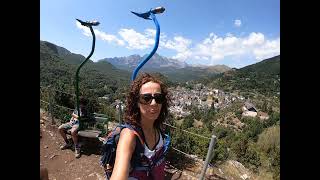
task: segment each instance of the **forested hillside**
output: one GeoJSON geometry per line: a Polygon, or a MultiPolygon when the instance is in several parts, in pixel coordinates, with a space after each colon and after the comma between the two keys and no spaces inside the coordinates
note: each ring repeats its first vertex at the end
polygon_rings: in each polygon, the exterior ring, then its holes
{"type": "Polygon", "coordinates": [[[259,93],[268,96],[275,96],[279,97],[280,93],[280,55],[275,57],[264,60],[255,64],[251,65],[238,69],[233,69],[214,77],[208,77],[201,80],[200,82],[207,85],[207,86],[222,89],[228,92],[232,92],[236,91],[241,92],[248,97],[250,93],[259,93]]]}

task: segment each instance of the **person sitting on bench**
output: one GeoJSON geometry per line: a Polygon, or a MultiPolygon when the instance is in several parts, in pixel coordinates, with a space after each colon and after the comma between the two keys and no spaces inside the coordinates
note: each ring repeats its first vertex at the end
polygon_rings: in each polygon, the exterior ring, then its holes
{"type": "MultiPolygon", "coordinates": [[[[78,137],[79,123],[79,119],[78,114],[76,109],[75,109],[72,114],[72,116],[69,122],[60,125],[58,129],[61,135],[65,142],[65,144],[60,147],[61,150],[68,149],[66,148],[71,148],[73,144],[74,142],[75,148],[75,157],[78,158],[81,156],[80,151],[80,147],[78,143],[78,137]],[[71,133],[72,141],[70,141],[67,139],[66,132],[70,129],[71,129],[71,133]]],[[[79,107],[80,105],[80,117],[86,116],[87,113],[84,112],[86,112],[85,108],[86,102],[83,97],[82,99],[81,97],[79,107]]]]}

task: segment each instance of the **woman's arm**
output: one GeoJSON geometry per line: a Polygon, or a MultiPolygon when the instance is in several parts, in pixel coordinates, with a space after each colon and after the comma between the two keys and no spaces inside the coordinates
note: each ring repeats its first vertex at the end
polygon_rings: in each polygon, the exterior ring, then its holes
{"type": "Polygon", "coordinates": [[[124,180],[128,179],[130,165],[130,161],[136,145],[136,136],[130,129],[126,128],[121,131],[119,141],[117,147],[115,162],[111,178],[111,180],[124,180]]]}

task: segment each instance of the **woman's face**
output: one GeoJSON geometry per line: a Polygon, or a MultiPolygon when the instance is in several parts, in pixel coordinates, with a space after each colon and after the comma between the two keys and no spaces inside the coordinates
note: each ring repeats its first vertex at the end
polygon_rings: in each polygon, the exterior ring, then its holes
{"type": "Polygon", "coordinates": [[[152,95],[152,97],[156,96],[156,98],[160,96],[158,95],[161,95],[161,88],[159,84],[154,82],[148,82],[144,84],[143,84],[140,89],[140,96],[138,104],[140,111],[141,117],[141,121],[143,122],[148,121],[152,121],[153,124],[156,119],[157,119],[159,115],[161,110],[162,104],[158,104],[154,98],[149,102],[151,96],[149,95],[152,95]],[[149,100],[149,101],[145,101],[145,100],[149,100]]]}

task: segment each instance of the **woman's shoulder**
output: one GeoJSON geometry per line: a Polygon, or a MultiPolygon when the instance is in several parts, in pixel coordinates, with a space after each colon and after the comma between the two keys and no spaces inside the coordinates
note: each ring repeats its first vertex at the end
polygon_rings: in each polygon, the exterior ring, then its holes
{"type": "Polygon", "coordinates": [[[134,131],[128,128],[123,128],[121,131],[120,136],[124,137],[129,140],[134,140],[135,138],[135,133],[133,132],[134,131]]]}
{"type": "Polygon", "coordinates": [[[129,128],[125,128],[121,130],[120,134],[119,143],[117,144],[122,144],[125,150],[126,149],[131,149],[131,152],[134,148],[135,150],[136,143],[135,138],[136,140],[135,135],[132,131],[133,130],[127,129],[129,128]]]}
{"type": "Polygon", "coordinates": [[[124,128],[122,129],[120,134],[124,136],[128,136],[129,137],[134,136],[134,132],[130,129],[128,128],[124,128]]]}

